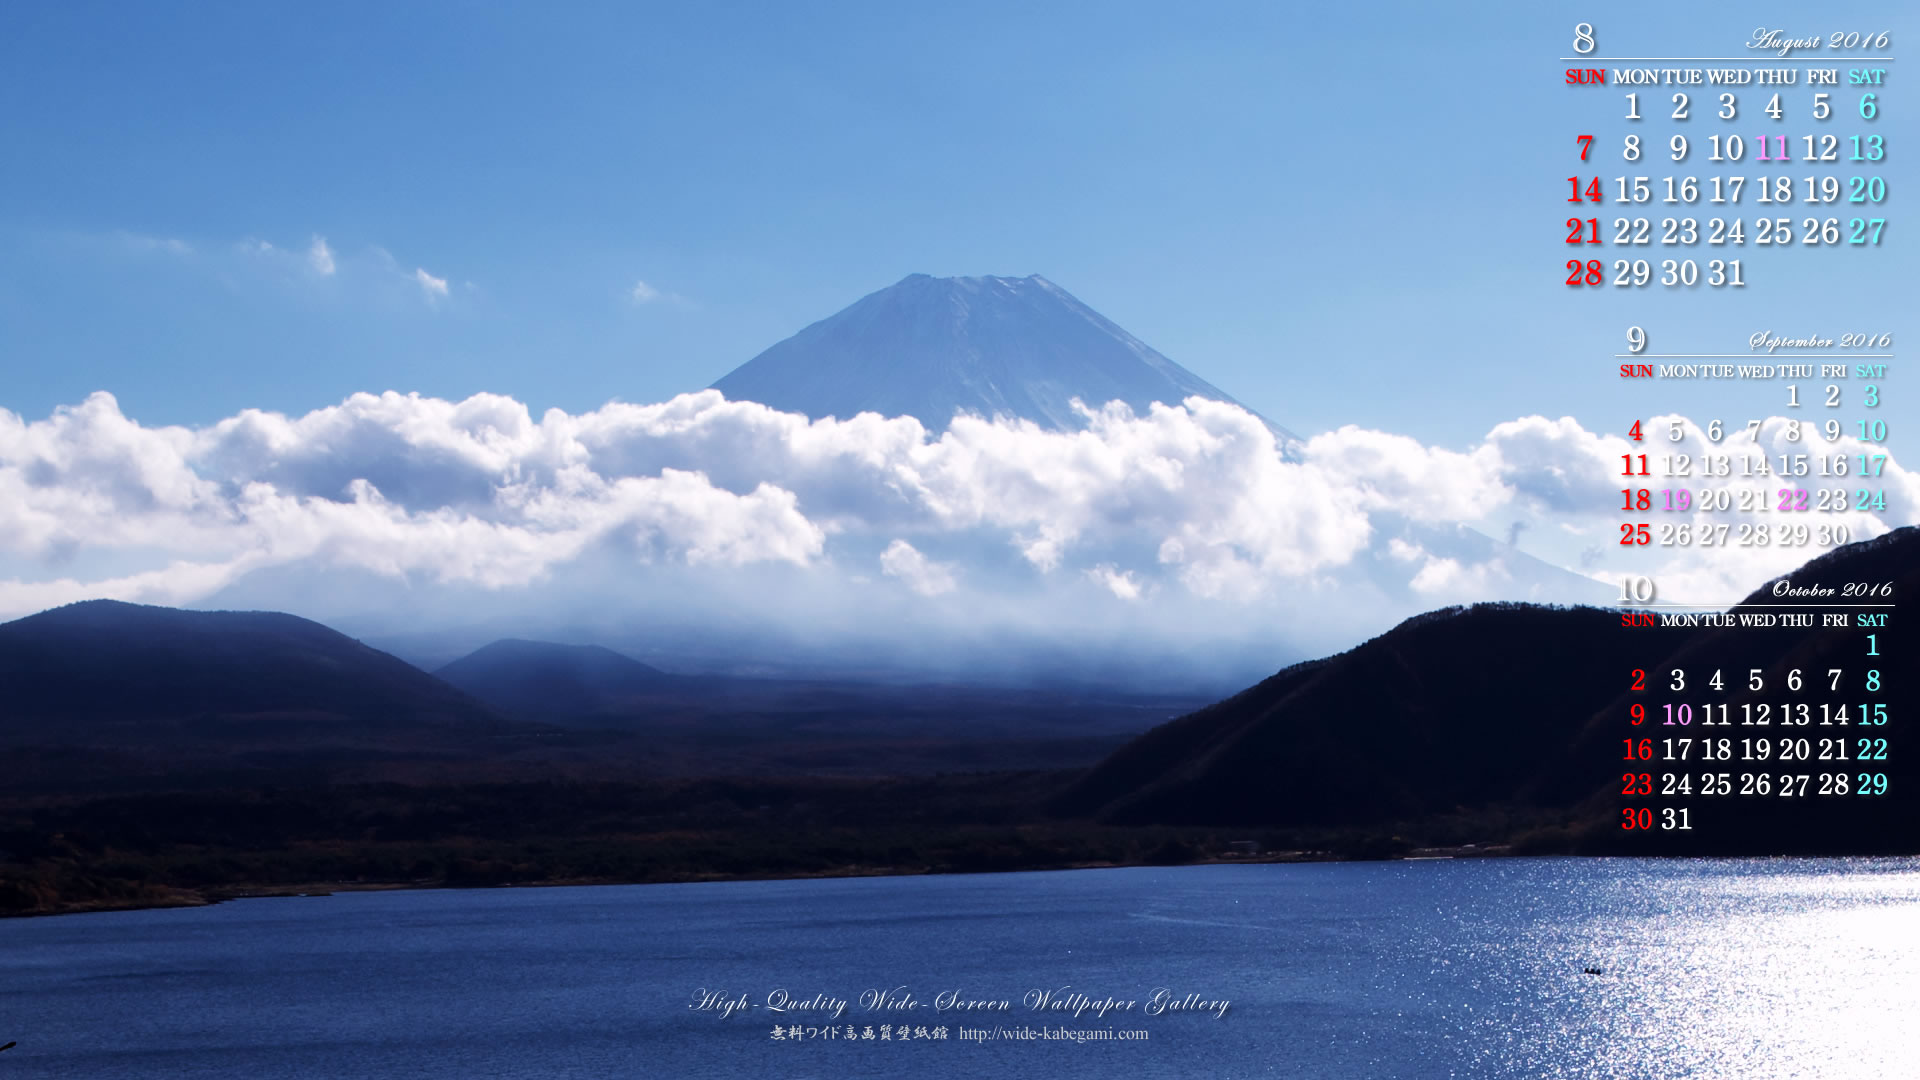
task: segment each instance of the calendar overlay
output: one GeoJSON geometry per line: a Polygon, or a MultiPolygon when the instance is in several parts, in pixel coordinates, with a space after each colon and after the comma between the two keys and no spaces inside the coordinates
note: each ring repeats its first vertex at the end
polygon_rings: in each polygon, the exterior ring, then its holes
{"type": "MultiPolygon", "coordinates": [[[[1803,568],[1750,594],[1703,603],[1667,601],[1652,574],[1621,577],[1620,632],[1643,635],[1645,662],[1619,673],[1609,752],[1618,780],[1615,820],[1623,837],[1657,851],[1712,852],[1715,826],[1761,822],[1791,851],[1797,837],[1872,827],[1900,796],[1903,740],[1895,683],[1904,677],[1893,569],[1859,554],[1844,562],[1820,556],[1874,535],[1870,517],[1886,511],[1889,426],[1884,417],[1896,362],[1895,333],[1836,315],[1831,333],[1741,335],[1683,351],[1659,351],[1646,325],[1629,325],[1607,375],[1645,382],[1649,412],[1620,423],[1631,450],[1619,458],[1618,545],[1635,554],[1697,549],[1792,549],[1803,568]],[[1682,419],[1659,409],[1658,391],[1677,381],[1725,386],[1726,415],[1682,419]]],[[[1711,293],[1751,288],[1783,261],[1822,251],[1833,274],[1861,273],[1858,254],[1892,244],[1886,93],[1894,61],[1890,32],[1860,28],[1804,37],[1762,27],[1720,56],[1603,56],[1595,23],[1581,22],[1562,66],[1566,85],[1580,89],[1582,129],[1565,135],[1564,287],[1631,297],[1659,289],[1711,293]],[[1614,115],[1601,126],[1587,94],[1608,96],[1614,115]]]]}

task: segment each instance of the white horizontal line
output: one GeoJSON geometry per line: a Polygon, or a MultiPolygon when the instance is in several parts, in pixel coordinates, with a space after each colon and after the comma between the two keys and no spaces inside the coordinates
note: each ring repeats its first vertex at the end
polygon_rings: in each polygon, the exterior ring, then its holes
{"type": "Polygon", "coordinates": [[[1648,602],[1646,603],[1615,603],[1607,606],[1622,609],[1651,608],[1681,608],[1692,609],[1777,608],[1826,607],[1837,608],[1895,608],[1895,604],[1847,604],[1825,603],[1783,604],[1746,604],[1742,603],[1726,604],[1704,604],[1648,602]]]}

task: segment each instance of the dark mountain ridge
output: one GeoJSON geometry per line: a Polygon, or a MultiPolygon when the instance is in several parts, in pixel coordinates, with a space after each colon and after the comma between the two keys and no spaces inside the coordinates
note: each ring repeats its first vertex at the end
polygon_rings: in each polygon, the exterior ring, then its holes
{"type": "Polygon", "coordinates": [[[310,620],[273,612],[192,611],[92,600],[0,625],[0,746],[8,747],[12,767],[0,781],[0,795],[95,794],[259,784],[324,784],[375,779],[425,784],[464,779],[588,774],[608,777],[718,775],[915,775],[958,769],[1082,767],[1154,723],[1196,706],[1195,697],[667,674],[604,647],[508,639],[495,642],[445,667],[448,682],[310,620]]]}
{"type": "MultiPolygon", "coordinates": [[[[0,624],[0,701],[4,701],[5,732],[18,736],[37,720],[55,720],[69,728],[173,718],[298,714],[395,727],[417,725],[494,729],[501,717],[464,693],[398,659],[309,620],[277,612],[192,611],[93,599],[0,624]]],[[[42,725],[36,735],[54,730],[42,725]]]]}
{"type": "Polygon", "coordinates": [[[518,715],[581,715],[616,707],[633,696],[654,691],[680,680],[657,669],[599,645],[568,645],[518,639],[501,639],[436,670],[436,677],[501,710],[518,715]]]}
{"type": "Polygon", "coordinates": [[[1318,824],[1400,818],[1440,812],[1510,793],[1533,776],[1541,760],[1558,753],[1567,733],[1585,720],[1614,677],[1645,656],[1645,644],[1616,631],[1618,614],[1595,608],[1557,608],[1520,604],[1485,604],[1434,611],[1405,621],[1384,635],[1337,656],[1295,665],[1232,698],[1149,732],[1109,757],[1064,795],[1059,809],[1128,824],[1318,824]]]}

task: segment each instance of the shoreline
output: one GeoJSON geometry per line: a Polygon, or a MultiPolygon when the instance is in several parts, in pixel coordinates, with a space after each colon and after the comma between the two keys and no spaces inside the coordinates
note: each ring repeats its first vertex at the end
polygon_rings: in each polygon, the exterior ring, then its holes
{"type": "Polygon", "coordinates": [[[1228,854],[1175,863],[1084,861],[1003,869],[970,870],[852,865],[821,871],[729,874],[723,873],[689,874],[639,881],[608,877],[580,877],[481,884],[458,884],[435,878],[410,881],[323,881],[284,885],[227,885],[200,889],[169,888],[161,895],[121,900],[87,900],[58,905],[50,909],[0,913],[0,918],[35,918],[123,911],[208,907],[236,900],[323,897],[338,893],[446,889],[544,888],[919,876],[976,873],[1046,872],[1137,867],[1179,868],[1184,866],[1449,860],[1459,858],[1495,858],[1512,856],[1511,845],[1464,845],[1457,848],[1420,848],[1403,855],[1372,857],[1327,851],[1294,850],[1245,855],[1228,854]]]}
{"type": "MultiPolygon", "coordinates": [[[[1299,864],[1337,862],[1416,862],[1519,857],[1604,858],[1618,856],[1545,853],[1516,854],[1510,844],[1467,845],[1455,847],[1427,847],[1387,856],[1354,855],[1324,850],[1288,850],[1247,855],[1227,854],[1175,863],[1087,861],[992,870],[962,870],[852,865],[821,871],[776,873],[690,874],[639,881],[605,877],[581,877],[482,884],[454,884],[438,878],[409,881],[338,881],[266,886],[221,886],[204,889],[169,889],[167,895],[120,901],[80,901],[45,910],[0,913],[3,918],[37,918],[122,911],[209,907],[237,900],[324,897],[339,893],[455,889],[516,889],[891,877],[981,873],[1014,873],[1154,867],[1170,869],[1194,866],[1299,864]]],[[[1835,858],[1852,856],[1799,855],[1767,856],[1648,856],[1652,858],[1718,859],[1729,858],[1835,858]]],[[[1916,855],[1871,857],[1920,857],[1916,855]]]]}
{"type": "Polygon", "coordinates": [[[526,889],[921,876],[961,874],[1049,872],[1150,867],[1172,869],[1197,866],[1303,864],[1338,862],[1420,862],[1499,858],[1554,858],[1587,859],[1630,858],[1713,861],[1732,859],[1840,859],[1861,858],[1920,859],[1920,853],[1843,854],[1676,855],[1662,854],[1629,855],[1540,852],[1516,853],[1510,844],[1470,845],[1453,848],[1417,848],[1406,853],[1383,856],[1351,855],[1328,851],[1286,851],[1247,855],[1226,855],[1176,863],[1091,861],[991,870],[946,870],[923,867],[904,868],[851,865],[824,871],[779,873],[691,874],[642,881],[587,877],[481,884],[455,884],[439,879],[404,882],[340,881],[268,886],[220,886],[203,890],[169,889],[167,895],[124,901],[78,901],[48,910],[0,912],[0,918],[41,918],[113,912],[208,907],[248,899],[324,898],[338,893],[434,890],[526,889]]]}

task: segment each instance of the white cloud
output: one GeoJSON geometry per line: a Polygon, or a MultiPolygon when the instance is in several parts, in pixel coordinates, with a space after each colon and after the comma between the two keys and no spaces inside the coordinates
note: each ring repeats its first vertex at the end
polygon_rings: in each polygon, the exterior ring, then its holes
{"type": "Polygon", "coordinates": [[[888,576],[902,579],[914,592],[931,597],[954,591],[957,586],[953,564],[931,561],[905,540],[895,538],[880,556],[881,571],[888,576]]]}
{"type": "MultiPolygon", "coordinates": [[[[118,231],[92,234],[66,234],[68,241],[94,253],[122,259],[133,257],[150,266],[166,265],[227,289],[247,291],[256,297],[262,289],[307,295],[319,281],[338,282],[329,292],[333,303],[385,306],[413,296],[423,297],[431,308],[451,299],[456,285],[466,293],[484,296],[484,291],[472,281],[437,275],[419,266],[409,267],[381,245],[369,245],[347,252],[334,247],[326,236],[312,232],[305,243],[288,243],[248,236],[198,248],[178,238],[118,231]]],[[[682,303],[674,293],[661,293],[663,301],[682,303]]]]}
{"type": "Polygon", "coordinates": [[[1258,419],[1237,407],[1196,398],[1177,408],[1158,406],[1139,416],[1118,403],[1086,412],[1087,432],[1049,432],[1029,423],[958,417],[939,440],[909,452],[895,483],[911,483],[925,505],[946,528],[992,527],[1009,530],[1028,559],[1041,570],[1054,569],[1083,539],[1142,533],[1163,549],[1161,560],[1194,568],[1243,563],[1263,575],[1290,575],[1344,563],[1365,546],[1370,528],[1361,503],[1320,470],[1280,460],[1271,432],[1258,419]],[[1176,540],[1179,556],[1167,558],[1166,540],[1176,540]]]}
{"type": "Polygon", "coordinates": [[[324,238],[316,234],[313,238],[307,253],[307,262],[311,269],[321,276],[332,276],[336,271],[336,263],[332,251],[324,238]]]}
{"type": "Polygon", "coordinates": [[[1409,584],[1416,593],[1436,598],[1436,604],[1444,599],[1485,596],[1501,584],[1505,576],[1504,567],[1497,561],[1468,566],[1453,558],[1441,558],[1427,555],[1409,584]]]}
{"type": "MultiPolygon", "coordinates": [[[[487,393],[456,402],[396,393],[358,395],[297,417],[252,409],[199,429],[141,426],[103,392],[34,422],[0,411],[0,614],[26,614],[50,598],[101,594],[189,603],[265,567],[306,567],[484,590],[523,590],[575,565],[637,575],[674,567],[779,568],[822,589],[879,570],[919,595],[994,596],[992,611],[1038,610],[1077,589],[1150,605],[1209,604],[1244,613],[1338,604],[1357,581],[1406,603],[1533,596],[1508,547],[1451,530],[1450,522],[1538,512],[1604,541],[1618,526],[1618,438],[1587,432],[1570,419],[1523,418],[1496,426],[1481,443],[1459,452],[1350,427],[1308,441],[1300,461],[1282,461],[1267,427],[1241,409],[1199,399],[1138,414],[1118,405],[1087,411],[1088,429],[1069,433],[963,416],[937,438],[911,417],[810,420],[707,390],[648,405],[613,403],[577,416],[551,409],[536,419],[520,401],[487,393]]],[[[1675,541],[1566,559],[1600,578],[1652,573],[1664,599],[1730,600],[1818,552],[1817,544],[1683,544],[1675,541]]],[[[1864,539],[1915,519],[1920,479],[1890,460],[1881,479],[1887,509],[1806,514],[1804,524],[1864,539]]],[[[1788,440],[1779,422],[1760,446],[1769,454],[1881,452],[1851,440],[1788,440]]],[[[1694,509],[1655,516],[1675,529],[1779,521],[1783,516],[1694,509]]],[[[1681,438],[1658,452],[1736,453],[1682,420],[1681,438]]],[[[1571,532],[1531,529],[1527,542],[1571,532]]],[[[1665,439],[1670,417],[1648,422],[1665,439]]]]}
{"type": "Polygon", "coordinates": [[[1489,443],[1468,455],[1422,445],[1410,437],[1369,430],[1350,425],[1308,440],[1304,448],[1305,459],[1341,486],[1355,491],[1367,509],[1390,509],[1424,521],[1474,520],[1509,500],[1513,493],[1498,474],[1496,449],[1489,443]]]}
{"type": "Polygon", "coordinates": [[[651,282],[644,280],[636,280],[626,293],[629,302],[636,307],[663,304],[682,308],[690,306],[689,301],[679,293],[662,288],[651,282]]]}
{"type": "Polygon", "coordinates": [[[1408,563],[1419,562],[1427,557],[1426,552],[1417,544],[1408,542],[1398,537],[1389,538],[1386,551],[1388,557],[1396,561],[1408,563]]]}
{"type": "Polygon", "coordinates": [[[1087,570],[1087,576],[1119,598],[1130,601],[1139,599],[1142,593],[1142,584],[1134,572],[1118,570],[1112,563],[1101,563],[1087,570]]]}
{"type": "MultiPolygon", "coordinates": [[[[233,575],[263,566],[308,562],[497,588],[529,585],[596,546],[615,544],[637,562],[664,559],[692,565],[773,561],[806,564],[820,555],[825,534],[798,511],[791,493],[766,484],[740,494],[717,489],[698,473],[665,468],[650,476],[606,477],[557,460],[538,480],[518,478],[524,467],[508,444],[515,437],[538,439],[522,405],[486,396],[457,404],[415,397],[358,395],[343,405],[295,420],[253,410],[202,431],[142,427],[124,418],[111,394],[97,393],[82,404],[30,425],[0,410],[0,550],[44,558],[82,548],[166,552],[175,557],[182,597],[228,566],[233,575]],[[401,492],[391,498],[369,475],[401,492]]],[[[107,592],[150,594],[164,583],[150,576],[92,583],[107,592]]],[[[14,614],[36,583],[0,582],[14,614]]],[[[538,470],[538,445],[534,449],[524,471],[538,470]]]]}

